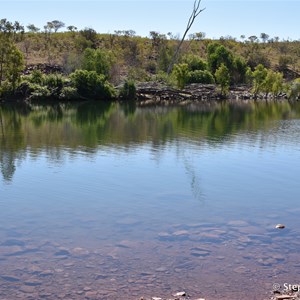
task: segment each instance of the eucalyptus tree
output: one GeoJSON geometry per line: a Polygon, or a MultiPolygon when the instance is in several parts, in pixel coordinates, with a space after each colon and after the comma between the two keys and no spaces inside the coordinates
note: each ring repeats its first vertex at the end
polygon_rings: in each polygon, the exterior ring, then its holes
{"type": "Polygon", "coordinates": [[[186,36],[193,24],[195,20],[200,13],[206,9],[200,9],[201,0],[194,0],[194,3],[192,12],[190,16],[184,33],[181,40],[178,45],[176,50],[173,56],[168,68],[167,73],[170,74],[176,61],[177,61],[180,50],[181,47],[184,41],[186,36]]]}
{"type": "Polygon", "coordinates": [[[54,20],[51,22],[55,33],[60,29],[64,27],[65,27],[65,23],[61,21],[57,20],[54,20]]]}
{"type": "Polygon", "coordinates": [[[264,43],[266,43],[269,37],[269,35],[265,33],[261,33],[260,37],[264,43]]]}
{"type": "Polygon", "coordinates": [[[20,77],[20,72],[23,67],[23,56],[21,52],[17,48],[15,44],[18,34],[24,33],[24,27],[18,22],[13,23],[5,19],[1,19],[0,22],[0,88],[2,85],[2,81],[7,80],[12,86],[15,90],[16,83],[20,77]]]}
{"type": "Polygon", "coordinates": [[[36,33],[40,31],[40,28],[36,27],[34,24],[30,24],[26,26],[29,31],[29,32],[34,33],[36,33]]]}
{"type": "Polygon", "coordinates": [[[229,70],[224,63],[222,63],[215,73],[216,82],[220,85],[221,89],[221,95],[225,96],[228,92],[230,84],[230,74],[229,70]]]}
{"type": "Polygon", "coordinates": [[[68,26],[67,29],[68,31],[73,32],[77,31],[77,27],[72,25],[68,26]]]}

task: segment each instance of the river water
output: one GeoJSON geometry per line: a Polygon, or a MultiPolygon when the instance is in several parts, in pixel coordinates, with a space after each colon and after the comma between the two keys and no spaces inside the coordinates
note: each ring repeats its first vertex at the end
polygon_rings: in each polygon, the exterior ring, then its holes
{"type": "Polygon", "coordinates": [[[300,103],[277,102],[194,103],[183,107],[137,107],[133,104],[89,103],[0,107],[0,299],[135,299],[156,297],[171,298],[173,294],[184,291],[193,299],[267,299],[272,295],[273,285],[277,283],[282,291],[287,284],[299,284],[300,252],[300,183],[300,103]],[[279,222],[286,226],[282,230],[274,228],[279,222]]]}

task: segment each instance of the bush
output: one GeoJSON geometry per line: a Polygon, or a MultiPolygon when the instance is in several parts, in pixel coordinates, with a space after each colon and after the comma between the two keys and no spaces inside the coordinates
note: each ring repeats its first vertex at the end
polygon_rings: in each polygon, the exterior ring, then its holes
{"type": "Polygon", "coordinates": [[[264,88],[265,82],[266,76],[267,78],[268,70],[261,64],[259,64],[252,73],[253,81],[253,92],[255,96],[256,97],[258,93],[262,92],[264,88]]]}
{"type": "Polygon", "coordinates": [[[184,55],[182,62],[188,64],[189,71],[203,70],[201,71],[207,70],[207,63],[198,56],[194,55],[187,55],[185,57],[184,55]]]}
{"type": "Polygon", "coordinates": [[[102,74],[108,77],[112,66],[114,61],[114,59],[112,53],[108,51],[100,49],[95,50],[90,48],[87,48],[84,52],[82,60],[82,69],[89,71],[94,71],[98,74],[102,74]]]}
{"type": "Polygon", "coordinates": [[[94,71],[81,70],[77,70],[70,75],[71,80],[72,84],[77,90],[78,94],[82,97],[86,98],[109,99],[113,98],[115,95],[115,91],[112,85],[107,82],[104,75],[99,75],[94,71]]]}
{"type": "Polygon", "coordinates": [[[154,80],[171,86],[175,86],[177,85],[177,81],[175,76],[174,73],[174,72],[169,75],[166,73],[162,71],[160,71],[155,75],[154,80]]]}
{"type": "Polygon", "coordinates": [[[50,91],[47,87],[38,85],[39,84],[32,84],[31,86],[30,84],[31,94],[30,98],[35,100],[39,100],[45,98],[49,98],[51,96],[51,92],[50,91]]]}
{"type": "Polygon", "coordinates": [[[61,89],[63,87],[64,81],[63,76],[60,74],[49,74],[44,76],[44,85],[50,88],[56,88],[61,89]]]}
{"type": "Polygon", "coordinates": [[[247,63],[244,59],[238,56],[237,55],[234,59],[232,71],[232,80],[234,84],[245,83],[247,80],[247,72],[248,68],[247,63]]]}
{"type": "Polygon", "coordinates": [[[65,87],[63,87],[60,94],[59,95],[59,99],[64,100],[75,100],[79,98],[80,98],[76,88],[75,87],[67,86],[65,87]]]}
{"type": "Polygon", "coordinates": [[[1,83],[0,92],[0,98],[2,97],[6,97],[12,95],[13,93],[13,89],[11,83],[6,80],[1,83]]]}
{"type": "Polygon", "coordinates": [[[135,99],[136,97],[136,87],[134,81],[130,80],[127,81],[126,80],[121,90],[120,91],[119,95],[122,99],[131,100],[135,99]]]}
{"type": "Polygon", "coordinates": [[[31,83],[42,85],[44,82],[44,77],[43,73],[39,70],[33,70],[31,74],[32,75],[27,76],[26,79],[31,83]]]}
{"type": "Polygon", "coordinates": [[[173,74],[174,74],[177,81],[177,85],[180,89],[184,88],[184,86],[188,83],[189,79],[189,73],[190,73],[188,69],[188,64],[175,64],[173,70],[173,74]]]}
{"type": "Polygon", "coordinates": [[[203,70],[196,70],[189,73],[188,83],[197,83],[210,84],[214,84],[215,82],[213,75],[208,71],[207,70],[201,71],[203,70]]]}
{"type": "Polygon", "coordinates": [[[207,46],[208,61],[209,68],[212,73],[215,73],[218,68],[223,64],[227,67],[229,71],[231,71],[233,66],[234,58],[234,57],[231,51],[226,48],[218,43],[214,42],[210,44],[207,46]]]}
{"type": "Polygon", "coordinates": [[[222,65],[216,70],[215,75],[217,83],[220,85],[221,89],[221,95],[225,96],[228,92],[230,83],[230,75],[229,70],[224,64],[220,64],[222,65]]]}

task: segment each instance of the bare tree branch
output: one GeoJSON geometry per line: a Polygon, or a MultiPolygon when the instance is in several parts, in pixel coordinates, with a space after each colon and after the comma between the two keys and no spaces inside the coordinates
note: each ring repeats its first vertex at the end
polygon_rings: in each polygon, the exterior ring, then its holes
{"type": "Polygon", "coordinates": [[[176,61],[181,47],[188,32],[192,26],[196,18],[201,12],[205,10],[205,7],[204,9],[200,9],[200,6],[201,0],[196,0],[194,1],[193,10],[187,24],[186,29],[180,42],[173,56],[168,68],[167,73],[170,74],[176,61]]]}

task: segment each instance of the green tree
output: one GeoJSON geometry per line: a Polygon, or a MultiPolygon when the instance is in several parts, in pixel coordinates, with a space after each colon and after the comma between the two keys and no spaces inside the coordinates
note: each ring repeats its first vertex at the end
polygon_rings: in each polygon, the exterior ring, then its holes
{"type": "Polygon", "coordinates": [[[21,76],[21,72],[24,68],[24,58],[22,53],[17,47],[13,45],[10,51],[9,58],[8,56],[6,75],[5,73],[8,82],[12,85],[12,91],[14,92],[16,88],[17,83],[19,83],[21,76]]]}
{"type": "Polygon", "coordinates": [[[67,29],[68,31],[73,32],[77,31],[77,27],[72,25],[68,26],[67,29]]]}
{"type": "Polygon", "coordinates": [[[238,56],[237,55],[234,59],[232,69],[232,80],[234,84],[243,83],[247,82],[246,81],[246,76],[248,65],[247,67],[247,62],[242,58],[238,56]]]}
{"type": "Polygon", "coordinates": [[[32,33],[36,33],[41,30],[40,29],[40,28],[37,27],[33,24],[29,24],[27,27],[27,29],[30,30],[28,31],[32,33]]]}
{"type": "Polygon", "coordinates": [[[94,29],[90,28],[84,28],[83,30],[79,31],[80,35],[86,39],[86,40],[90,42],[93,48],[96,48],[97,38],[97,33],[94,29]]]}
{"type": "Polygon", "coordinates": [[[258,37],[254,35],[250,36],[248,38],[251,43],[257,43],[258,41],[258,37]]]}
{"type": "Polygon", "coordinates": [[[115,91],[113,87],[106,80],[105,76],[101,74],[101,76],[94,71],[82,70],[77,70],[70,75],[71,80],[73,85],[77,90],[78,94],[82,97],[90,99],[101,99],[105,100],[110,99],[115,96],[115,91]]]}
{"type": "Polygon", "coordinates": [[[226,66],[225,64],[221,64],[221,66],[216,70],[215,75],[216,80],[219,85],[220,85],[221,89],[221,95],[225,96],[228,92],[230,83],[230,74],[229,70],[226,66]]]}
{"type": "Polygon", "coordinates": [[[185,55],[182,60],[184,64],[185,63],[188,64],[188,67],[190,71],[200,70],[205,71],[203,70],[207,70],[207,63],[202,59],[198,56],[197,55],[189,54],[190,55],[185,55]]]}
{"type": "Polygon", "coordinates": [[[122,99],[127,100],[134,100],[136,97],[136,87],[134,81],[130,80],[126,80],[121,90],[120,91],[119,95],[122,99]]]}
{"type": "Polygon", "coordinates": [[[114,62],[114,58],[111,52],[101,49],[96,49],[96,50],[89,48],[87,48],[84,52],[82,60],[82,69],[90,71],[96,71],[97,74],[102,74],[106,76],[106,78],[108,78],[112,66],[114,62]]]}
{"type": "Polygon", "coordinates": [[[188,83],[196,83],[211,84],[215,83],[215,81],[213,75],[207,70],[197,70],[193,71],[190,71],[189,74],[188,83]]]}
{"type": "Polygon", "coordinates": [[[64,27],[65,27],[65,23],[61,21],[57,20],[54,20],[51,22],[53,25],[54,32],[56,32],[60,29],[64,27]]]}
{"type": "Polygon", "coordinates": [[[219,67],[223,64],[227,67],[229,71],[231,71],[233,67],[234,57],[232,53],[226,48],[218,43],[214,42],[214,43],[209,44],[207,49],[208,59],[208,64],[210,71],[214,74],[219,67]]]}
{"type": "Polygon", "coordinates": [[[263,91],[266,77],[267,77],[268,71],[262,64],[259,64],[255,69],[252,74],[253,80],[253,92],[255,97],[256,97],[258,93],[263,91]]]}
{"type": "Polygon", "coordinates": [[[274,95],[276,98],[279,94],[283,89],[283,74],[279,72],[275,72],[274,81],[273,80],[272,90],[271,90],[273,95],[274,95]]]}
{"type": "Polygon", "coordinates": [[[23,67],[23,56],[21,52],[16,48],[15,41],[17,40],[16,35],[23,32],[24,28],[17,22],[13,23],[8,21],[5,19],[1,19],[0,22],[0,88],[2,84],[2,81],[6,79],[8,83],[12,85],[13,92],[15,90],[16,84],[20,77],[20,72],[23,67]]]}
{"type": "Polygon", "coordinates": [[[266,43],[269,37],[269,35],[265,33],[261,33],[260,38],[262,39],[263,43],[266,43]]]}
{"type": "Polygon", "coordinates": [[[189,79],[189,73],[188,64],[175,64],[173,70],[173,72],[175,76],[177,82],[177,86],[181,89],[186,85],[189,79]]]}

